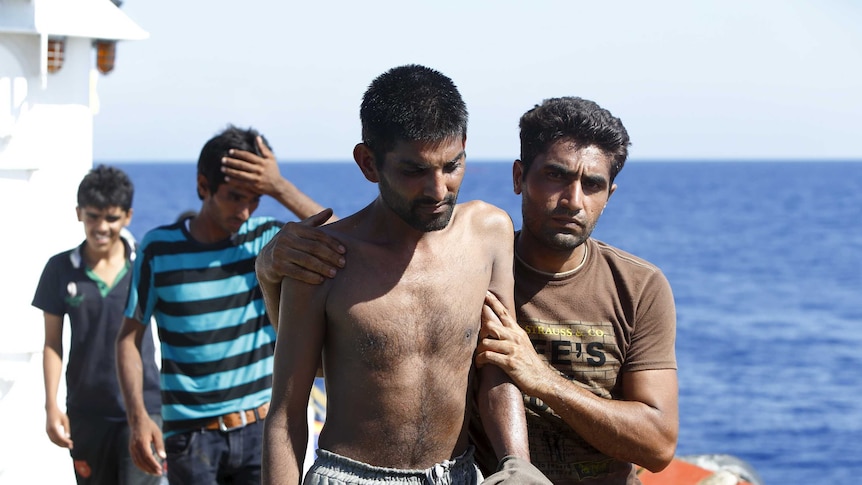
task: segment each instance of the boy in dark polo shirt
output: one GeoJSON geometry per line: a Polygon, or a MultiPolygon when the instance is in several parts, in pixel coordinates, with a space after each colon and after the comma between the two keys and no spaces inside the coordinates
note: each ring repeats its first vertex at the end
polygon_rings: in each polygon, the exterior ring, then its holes
{"type": "MultiPolygon", "coordinates": [[[[131,261],[134,257],[134,240],[125,229],[132,217],[133,186],[127,175],[118,169],[101,165],[88,173],[79,185],[77,214],[84,227],[86,240],[78,247],[53,256],[45,266],[32,304],[44,312],[45,336],[43,363],[45,388],[46,430],[49,437],[56,445],[70,449],[78,484],[159,484],[160,477],[145,474],[134,465],[129,455],[129,435],[125,409],[116,374],[115,340],[122,321],[131,275],[131,261]],[[68,315],[71,331],[71,346],[66,374],[67,396],[65,413],[58,407],[57,396],[63,357],[62,339],[64,315],[68,315]]],[[[153,339],[149,330],[143,337],[144,393],[147,411],[160,423],[160,402],[158,370],[155,364],[153,339]]]]}

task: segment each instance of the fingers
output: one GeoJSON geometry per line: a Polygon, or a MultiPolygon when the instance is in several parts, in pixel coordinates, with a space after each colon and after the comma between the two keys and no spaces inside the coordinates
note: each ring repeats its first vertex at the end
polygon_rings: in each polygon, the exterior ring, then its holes
{"type": "MultiPolygon", "coordinates": [[[[165,460],[166,458],[166,453],[163,438],[161,434],[156,434],[154,437],[153,444],[156,454],[160,459],[165,460]]],[[[161,473],[161,464],[159,464],[159,469],[161,473]]]]}
{"type": "Polygon", "coordinates": [[[494,312],[496,315],[501,316],[508,315],[508,312],[504,304],[490,291],[486,291],[485,304],[489,306],[494,312]]]}
{"type": "Polygon", "coordinates": [[[67,448],[72,449],[73,443],[69,436],[61,425],[56,424],[48,429],[48,435],[50,440],[56,445],[63,448],[67,448]]]}
{"type": "Polygon", "coordinates": [[[264,168],[262,164],[262,159],[253,153],[239,150],[232,150],[229,152],[231,156],[222,158],[222,166],[221,170],[225,177],[226,181],[233,181],[249,183],[257,183],[263,176],[264,168]]]}
{"type": "Polygon", "coordinates": [[[518,327],[516,320],[512,314],[510,314],[505,305],[491,292],[487,290],[485,299],[485,303],[493,312],[504,327],[509,328],[513,328],[518,327]]]}
{"type": "Polygon", "coordinates": [[[275,158],[273,152],[266,145],[263,140],[262,136],[258,135],[256,140],[259,149],[264,158],[273,159],[275,158]]]}
{"type": "Polygon", "coordinates": [[[477,367],[482,367],[488,364],[498,366],[508,373],[509,368],[508,361],[508,354],[510,350],[506,343],[502,341],[490,338],[485,338],[480,340],[476,353],[475,362],[477,367]]]}
{"type": "Polygon", "coordinates": [[[318,227],[324,224],[328,220],[332,217],[333,212],[332,208],[326,208],[320,212],[305,219],[299,224],[309,227],[318,227]]]}
{"type": "MultiPolygon", "coordinates": [[[[307,254],[322,261],[334,267],[343,268],[346,262],[343,256],[346,252],[345,246],[337,239],[317,227],[328,219],[327,211],[331,216],[331,211],[328,209],[299,223],[287,223],[278,236],[279,240],[275,251],[281,249],[292,250],[307,254]]],[[[290,260],[312,270],[315,269],[304,264],[300,261],[291,258],[290,260]]]]}
{"type": "Polygon", "coordinates": [[[310,284],[320,284],[327,278],[334,278],[339,268],[345,267],[346,261],[343,255],[346,251],[344,246],[336,239],[317,227],[322,224],[331,216],[331,210],[327,209],[299,223],[289,222],[281,230],[261,251],[256,262],[256,272],[260,281],[277,284],[286,277],[310,284]]]}
{"type": "Polygon", "coordinates": [[[46,431],[51,442],[60,447],[72,449],[73,445],[69,432],[70,428],[69,420],[67,415],[63,413],[49,413],[46,427],[46,431]]]}
{"type": "Polygon", "coordinates": [[[147,473],[153,475],[161,475],[162,466],[153,453],[150,442],[154,443],[158,442],[157,449],[160,447],[159,453],[161,458],[165,455],[164,446],[160,437],[148,435],[146,439],[137,439],[133,436],[130,446],[130,454],[134,463],[138,468],[147,473]]]}
{"type": "Polygon", "coordinates": [[[279,273],[279,280],[288,277],[312,283],[316,281],[309,281],[306,279],[312,276],[306,273],[315,274],[325,278],[332,278],[336,276],[338,269],[343,268],[345,264],[345,260],[339,253],[317,243],[303,239],[291,240],[292,247],[279,249],[272,269],[279,273]]]}
{"type": "Polygon", "coordinates": [[[487,338],[500,339],[503,328],[498,316],[488,304],[484,304],[481,315],[481,327],[479,336],[480,340],[487,338]]]}

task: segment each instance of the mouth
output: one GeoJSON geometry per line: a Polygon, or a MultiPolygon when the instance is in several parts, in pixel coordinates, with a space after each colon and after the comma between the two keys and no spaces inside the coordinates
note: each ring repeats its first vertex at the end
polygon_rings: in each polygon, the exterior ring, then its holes
{"type": "Polygon", "coordinates": [[[577,218],[555,216],[550,219],[559,225],[566,227],[573,227],[581,228],[585,227],[585,224],[577,218]]]}
{"type": "Polygon", "coordinates": [[[110,235],[108,234],[93,234],[92,237],[93,240],[98,243],[106,243],[110,241],[110,235]]]}
{"type": "Polygon", "coordinates": [[[425,203],[416,205],[416,210],[423,213],[435,215],[443,214],[449,210],[452,204],[447,201],[436,203],[425,203]]]}

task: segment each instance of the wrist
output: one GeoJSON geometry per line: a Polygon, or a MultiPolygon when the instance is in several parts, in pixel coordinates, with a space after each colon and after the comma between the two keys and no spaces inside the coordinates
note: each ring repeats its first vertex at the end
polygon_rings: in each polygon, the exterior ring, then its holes
{"type": "Polygon", "coordinates": [[[549,365],[542,365],[541,370],[537,375],[532,378],[526,380],[527,388],[521,390],[525,393],[547,402],[549,397],[558,394],[559,386],[568,383],[568,379],[557,371],[557,370],[549,365]]]}
{"type": "Polygon", "coordinates": [[[144,408],[134,407],[136,408],[130,408],[127,412],[127,417],[130,425],[137,425],[150,419],[148,411],[144,408]]]}
{"type": "Polygon", "coordinates": [[[268,194],[274,198],[278,199],[288,197],[291,195],[291,192],[296,190],[295,186],[288,180],[283,177],[280,177],[276,180],[275,180],[271,186],[272,188],[272,193],[268,194]]]}

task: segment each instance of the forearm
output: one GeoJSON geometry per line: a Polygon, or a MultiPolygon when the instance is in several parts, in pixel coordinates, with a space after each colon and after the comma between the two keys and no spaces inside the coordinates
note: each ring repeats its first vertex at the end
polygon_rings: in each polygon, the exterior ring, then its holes
{"type": "Polygon", "coordinates": [[[479,370],[480,383],[478,398],[480,414],[485,432],[489,439],[497,456],[498,461],[506,456],[513,455],[529,461],[530,457],[527,436],[525,411],[523,405],[522,394],[501,369],[494,366],[485,366],[479,370]]]}
{"type": "MultiPolygon", "coordinates": [[[[135,337],[134,329],[129,329],[125,323],[116,343],[116,356],[118,379],[125,403],[128,418],[130,422],[135,423],[148,416],[143,397],[143,366],[139,339],[135,337]]],[[[140,325],[138,322],[131,325],[140,325]]]]}
{"type": "Polygon", "coordinates": [[[672,458],[676,447],[676,428],[669,417],[660,409],[636,400],[614,400],[602,398],[570,381],[549,368],[548,375],[537,381],[533,388],[524,390],[527,394],[538,398],[551,408],[580,436],[591,445],[603,453],[619,460],[631,462],[653,470],[662,470],[672,458]]]}
{"type": "Polygon", "coordinates": [[[58,410],[57,393],[62,371],[62,348],[58,349],[52,346],[46,344],[43,350],[43,375],[45,395],[45,407],[46,411],[58,410]]]}
{"type": "MultiPolygon", "coordinates": [[[[280,182],[276,184],[274,194],[269,194],[300,219],[304,219],[318,213],[325,208],[319,204],[297,188],[293,183],[286,179],[282,178],[280,182]]],[[[333,214],[329,222],[337,219],[333,214]]]]}
{"type": "Polygon", "coordinates": [[[305,408],[299,411],[300,416],[293,420],[289,419],[281,400],[277,398],[272,402],[275,407],[267,417],[264,425],[262,469],[261,483],[265,485],[273,484],[299,484],[302,480],[302,469],[305,458],[305,450],[308,443],[308,424],[305,417],[305,408]]]}
{"type": "Polygon", "coordinates": [[[278,326],[281,289],[281,279],[275,280],[269,277],[269,268],[264,267],[267,261],[271,261],[271,255],[268,260],[262,252],[270,250],[273,248],[266,246],[256,260],[255,266],[256,276],[264,301],[266,313],[272,326],[277,332],[278,326]]]}

